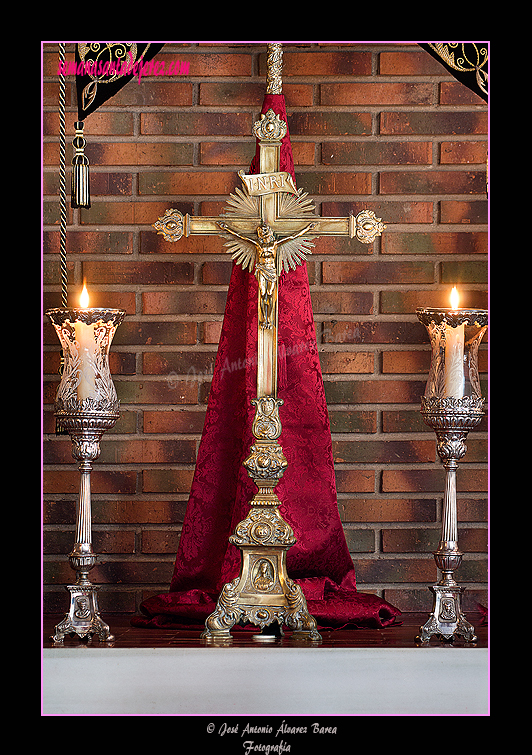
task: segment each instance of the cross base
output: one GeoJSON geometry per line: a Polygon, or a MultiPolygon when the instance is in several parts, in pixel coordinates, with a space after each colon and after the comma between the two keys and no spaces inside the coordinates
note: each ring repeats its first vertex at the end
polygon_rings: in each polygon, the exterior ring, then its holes
{"type": "Polygon", "coordinates": [[[70,608],[64,619],[55,627],[55,633],[52,637],[53,643],[62,643],[66,635],[77,635],[82,639],[96,634],[101,642],[112,642],[114,638],[109,627],[102,619],[99,612],[97,598],[97,591],[100,587],[90,584],[86,585],[67,585],[66,589],[70,592],[70,608]]]}
{"type": "MultiPolygon", "coordinates": [[[[207,618],[201,639],[232,641],[230,630],[237,624],[250,624],[263,630],[268,627],[268,634],[263,633],[253,637],[259,641],[271,636],[283,636],[282,626],[286,625],[292,632],[291,639],[316,642],[321,642],[321,637],[316,628],[316,620],[310,615],[301,587],[293,582],[286,574],[286,553],[288,547],[271,546],[259,547],[251,545],[241,546],[242,564],[240,576],[223,586],[215,611],[207,618]],[[272,627],[277,622],[278,628],[272,627]]],[[[251,510],[250,515],[257,514],[257,508],[251,510]]]]}
{"type": "Polygon", "coordinates": [[[420,634],[415,640],[422,643],[429,642],[431,637],[436,635],[441,639],[448,642],[452,641],[456,635],[462,635],[466,642],[474,643],[477,639],[474,628],[466,619],[461,610],[461,599],[464,588],[457,585],[450,586],[437,584],[429,588],[434,596],[433,610],[428,620],[420,629],[420,634]]]}

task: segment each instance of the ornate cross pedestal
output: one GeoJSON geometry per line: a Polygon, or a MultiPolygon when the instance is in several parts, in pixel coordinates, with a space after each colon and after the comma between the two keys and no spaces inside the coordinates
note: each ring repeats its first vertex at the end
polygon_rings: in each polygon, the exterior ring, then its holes
{"type": "Polygon", "coordinates": [[[286,552],[296,542],[292,530],[279,513],[278,508],[281,503],[274,490],[288,463],[277,440],[281,432],[278,409],[283,401],[272,397],[262,397],[251,401],[257,407],[252,429],[256,441],[243,464],[259,489],[250,503],[250,510],[246,518],[238,524],[230,540],[242,553],[241,575],[223,587],[215,611],[206,620],[206,628],[202,638],[230,638],[229,630],[237,623],[248,623],[263,628],[276,622],[280,628],[285,624],[294,631],[293,639],[321,640],[315,620],[309,613],[301,588],[288,577],[286,569],[286,552]]]}
{"type": "MultiPolygon", "coordinates": [[[[252,402],[256,409],[252,430],[255,440],[246,459],[243,463],[258,489],[246,518],[238,524],[229,541],[241,550],[242,560],[240,575],[223,587],[215,610],[207,619],[203,639],[231,640],[230,630],[236,623],[249,623],[263,628],[276,623],[281,627],[284,623],[293,631],[292,638],[320,641],[315,619],[309,614],[302,589],[288,577],[286,569],[286,552],[296,541],[292,530],[279,513],[280,501],[274,490],[288,465],[278,440],[282,430],[278,409],[284,402],[277,398],[277,362],[278,284],[280,275],[301,264],[311,252],[313,237],[335,235],[356,237],[364,243],[372,243],[385,227],[372,212],[364,210],[355,217],[341,218],[323,218],[314,214],[314,206],[305,193],[295,188],[291,174],[280,170],[280,152],[282,140],[287,131],[287,124],[271,109],[254,125],[253,132],[260,142],[260,173],[251,175],[238,172],[244,186],[229,197],[227,212],[220,217],[192,217],[170,209],[153,226],[171,243],[191,234],[216,234],[228,239],[226,245],[236,263],[254,273],[258,282],[257,396],[252,402]]],[[[271,93],[280,93],[280,87],[267,89],[271,93]]],[[[269,45],[271,54],[281,45],[269,45]]]]}

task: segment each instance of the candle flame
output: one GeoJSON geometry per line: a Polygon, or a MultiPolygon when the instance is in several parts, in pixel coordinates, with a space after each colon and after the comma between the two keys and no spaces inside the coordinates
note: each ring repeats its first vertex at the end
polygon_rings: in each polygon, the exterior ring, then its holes
{"type": "Polygon", "coordinates": [[[80,297],[80,306],[83,308],[87,308],[89,305],[89,297],[85,281],[83,287],[80,297]]]}
{"type": "Polygon", "coordinates": [[[452,289],[450,298],[451,300],[451,308],[454,310],[458,309],[459,303],[459,295],[456,286],[452,289]]]}

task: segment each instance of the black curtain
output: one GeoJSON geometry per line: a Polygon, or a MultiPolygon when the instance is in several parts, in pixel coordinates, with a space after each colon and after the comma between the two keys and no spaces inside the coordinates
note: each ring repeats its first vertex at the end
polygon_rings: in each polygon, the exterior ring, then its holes
{"type": "Polygon", "coordinates": [[[160,43],[101,43],[87,42],[76,44],[76,83],[78,110],[78,119],[82,121],[111,98],[135,76],[139,76],[139,67],[151,61],[164,45],[160,43]]]}
{"type": "Polygon", "coordinates": [[[459,81],[488,103],[488,42],[449,43],[418,43],[422,48],[441,64],[450,73],[459,81]]]}

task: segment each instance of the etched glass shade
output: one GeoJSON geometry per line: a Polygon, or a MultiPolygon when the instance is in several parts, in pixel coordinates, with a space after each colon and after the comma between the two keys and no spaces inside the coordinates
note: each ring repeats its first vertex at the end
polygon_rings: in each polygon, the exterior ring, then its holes
{"type": "Polygon", "coordinates": [[[125,315],[123,310],[97,308],[49,309],[46,314],[50,317],[62,346],[64,362],[62,377],[57,393],[55,406],[56,412],[64,413],[100,411],[117,412],[119,403],[109,367],[109,351],[115,331],[125,315]]]}
{"type": "Polygon", "coordinates": [[[488,325],[488,314],[487,310],[449,309],[438,309],[424,308],[416,310],[418,318],[428,329],[432,350],[431,365],[424,395],[425,401],[448,399],[470,402],[483,402],[478,367],[478,352],[480,343],[488,325]]]}

